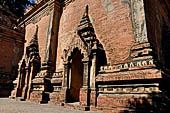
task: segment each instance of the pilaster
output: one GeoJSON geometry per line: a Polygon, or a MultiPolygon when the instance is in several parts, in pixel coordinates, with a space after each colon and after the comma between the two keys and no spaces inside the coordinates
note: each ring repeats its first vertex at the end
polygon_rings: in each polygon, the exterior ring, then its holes
{"type": "Polygon", "coordinates": [[[60,3],[58,1],[52,0],[49,3],[48,1],[48,6],[50,10],[49,14],[50,16],[49,25],[48,25],[46,41],[46,45],[44,61],[42,63],[41,69],[44,73],[44,71],[49,72],[54,72],[55,70],[55,63],[57,54],[56,50],[57,52],[58,32],[59,28],[60,14],[61,12],[60,7],[60,3]]]}
{"type": "Polygon", "coordinates": [[[61,10],[60,9],[60,5],[59,1],[54,0],[50,0],[46,3],[48,6],[49,14],[50,16],[49,23],[47,31],[46,40],[45,55],[41,64],[41,71],[35,77],[32,82],[33,84],[33,90],[30,98],[32,99],[30,100],[36,101],[36,97],[37,98],[37,102],[42,103],[46,103],[48,102],[50,97],[49,96],[51,91],[52,93],[53,86],[51,83],[55,69],[56,63],[55,65],[57,53],[58,35],[58,33],[60,17],[61,10]]]}

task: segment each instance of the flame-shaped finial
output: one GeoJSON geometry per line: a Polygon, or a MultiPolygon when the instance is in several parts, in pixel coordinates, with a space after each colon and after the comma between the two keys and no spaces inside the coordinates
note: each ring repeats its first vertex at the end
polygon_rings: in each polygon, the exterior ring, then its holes
{"type": "Polygon", "coordinates": [[[84,16],[88,16],[88,5],[86,5],[84,16]]]}
{"type": "Polygon", "coordinates": [[[36,29],[35,33],[33,37],[34,40],[37,40],[38,30],[38,25],[36,25],[36,29]]]}
{"type": "Polygon", "coordinates": [[[38,35],[37,37],[38,33],[38,25],[36,25],[36,29],[35,33],[32,38],[29,44],[30,45],[35,44],[33,45],[38,45],[38,35]]]}
{"type": "Polygon", "coordinates": [[[36,25],[36,30],[35,35],[39,34],[38,33],[38,25],[36,25]]]}

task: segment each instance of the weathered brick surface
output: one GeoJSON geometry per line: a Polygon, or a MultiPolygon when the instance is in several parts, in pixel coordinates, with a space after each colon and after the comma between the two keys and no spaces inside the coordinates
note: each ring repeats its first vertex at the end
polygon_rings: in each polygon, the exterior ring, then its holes
{"type": "Polygon", "coordinates": [[[83,87],[80,91],[80,96],[79,97],[80,101],[80,105],[84,106],[88,106],[87,105],[88,100],[87,102],[88,99],[88,89],[83,89],[83,87]]]}
{"type": "Polygon", "coordinates": [[[42,97],[42,93],[40,92],[32,92],[30,96],[30,101],[36,102],[37,103],[41,103],[42,97]]]}
{"type": "Polygon", "coordinates": [[[23,48],[21,44],[19,44],[14,40],[16,39],[9,39],[5,37],[1,37],[0,35],[0,43],[1,47],[0,52],[1,53],[0,56],[1,59],[0,62],[1,65],[0,66],[3,72],[6,72],[11,73],[11,72],[16,70],[17,68],[17,62],[18,64],[20,57],[21,59],[22,52],[22,48],[23,48]]]}
{"type": "MultiPolygon", "coordinates": [[[[83,53],[81,61],[84,65],[83,72],[83,84],[82,88],[79,87],[80,91],[79,99],[75,98],[80,101],[80,105],[88,108],[97,105],[98,109],[103,109],[107,108],[114,112],[124,111],[130,105],[129,100],[134,99],[135,94],[144,96],[151,96],[147,93],[162,93],[159,88],[160,84],[159,83],[162,78],[162,74],[155,63],[155,61],[150,43],[156,51],[157,56],[161,59],[161,34],[162,16],[166,17],[165,20],[169,26],[168,18],[169,19],[167,10],[163,11],[164,5],[159,1],[145,1],[146,15],[147,23],[153,19],[153,23],[158,21],[159,25],[152,25],[148,24],[148,31],[149,41],[148,43],[145,27],[145,20],[142,0],[129,1],[131,4],[130,8],[127,0],[73,0],[64,7],[61,6],[62,10],[61,15],[59,13],[59,3],[51,0],[47,0],[46,2],[40,2],[40,6],[37,6],[25,15],[35,13],[36,16],[29,19],[27,16],[26,36],[27,43],[24,45],[27,46],[35,32],[35,25],[39,25],[38,36],[38,43],[41,59],[41,65],[44,59],[47,48],[47,61],[56,62],[56,66],[50,65],[50,69],[41,68],[40,76],[35,76],[43,79],[37,79],[36,85],[45,84],[45,88],[39,88],[40,91],[31,92],[30,100],[40,103],[48,98],[43,96],[49,94],[49,103],[60,104],[69,101],[69,93],[70,87],[74,84],[71,82],[77,83],[78,77],[73,77],[77,73],[72,73],[76,70],[69,66],[73,64],[80,65],[73,62],[74,54],[73,50],[83,53]],[[98,57],[96,52],[100,47],[96,39],[102,44],[106,54],[107,65],[102,64],[99,74],[97,75],[99,67],[95,68],[98,62],[95,58],[98,57]],[[59,79],[54,79],[53,72],[54,71],[64,71],[63,80],[59,79]],[[43,15],[43,10],[37,13],[34,12],[39,9],[43,4],[47,4],[44,7],[48,8],[47,15],[43,15]],[[85,46],[84,50],[82,44],[77,42],[78,38],[81,41],[80,37],[85,39],[82,43],[93,44],[92,48],[85,46]],[[53,24],[49,25],[50,19],[49,12],[54,8],[55,9],[54,18],[51,22],[53,24]],[[90,36],[94,36],[94,40],[90,40],[86,39],[85,38],[90,31],[90,36]],[[84,57],[92,51],[92,58],[84,57]],[[89,12],[86,6],[86,12],[84,16],[83,15],[86,4],[89,6],[89,12]],[[91,91],[88,89],[96,87],[97,91],[91,91]],[[91,31],[87,29],[86,25],[92,27],[91,31]],[[81,24],[78,29],[82,15],[84,17],[81,22],[81,24]],[[44,79],[48,76],[48,84],[44,79]],[[153,3],[154,5],[149,10],[149,7],[153,3]],[[133,44],[134,40],[140,40],[138,41],[133,44]],[[94,35],[93,28],[96,30],[94,35]],[[152,10],[154,10],[152,15],[148,13],[152,13],[152,10]],[[157,29],[152,30],[155,26],[157,29]],[[84,24],[83,22],[87,22],[88,24],[84,24]],[[81,35],[82,28],[84,30],[81,35]],[[52,73],[48,73],[49,69],[52,73]],[[159,36],[156,37],[157,32],[159,36]],[[132,22],[133,24],[133,31],[132,28],[132,22]],[[65,52],[62,51],[66,48],[65,52]],[[163,13],[158,15],[157,13],[163,13]],[[56,67],[56,70],[52,69],[56,67]],[[132,31],[134,35],[132,36],[132,31]],[[65,88],[69,90],[64,90],[65,88]],[[156,7],[159,7],[157,10],[156,7]],[[79,35],[76,33],[79,32],[79,35]],[[50,84],[51,81],[52,87],[50,84]],[[92,22],[93,26],[91,26],[92,22]],[[46,73],[46,75],[42,73],[46,73]]],[[[33,83],[33,90],[39,89],[35,88],[33,83]]],[[[73,90],[72,94],[76,95],[73,90]]],[[[139,98],[139,103],[142,102],[139,98]]],[[[74,105],[67,105],[69,106],[75,106],[74,105]]],[[[77,109],[79,107],[73,107],[77,109]]],[[[164,1],[168,3],[167,0],[164,1]]],[[[33,79],[34,84],[35,79],[33,79]]]]}
{"type": "Polygon", "coordinates": [[[97,100],[97,107],[106,107],[110,108],[123,107],[127,107],[128,105],[128,98],[118,97],[114,96],[116,97],[103,96],[99,96],[97,100]]]}
{"type": "Polygon", "coordinates": [[[64,91],[60,91],[58,92],[54,92],[50,94],[50,99],[49,103],[52,103],[58,105],[59,104],[60,105],[65,101],[66,97],[66,92],[64,91]]]}
{"type": "Polygon", "coordinates": [[[108,64],[112,65],[118,63],[122,63],[129,55],[129,50],[132,43],[132,26],[130,20],[129,12],[129,7],[127,3],[121,3],[125,0],[114,0],[116,1],[108,0],[85,0],[87,1],[81,0],[75,0],[75,1],[71,3],[67,6],[64,9],[61,17],[59,29],[59,38],[58,36],[59,42],[58,49],[57,54],[58,52],[57,60],[57,64],[58,68],[61,68],[62,64],[61,60],[61,56],[64,48],[65,48],[71,44],[75,40],[72,38],[76,37],[73,35],[77,35],[76,32],[78,24],[79,24],[84,11],[85,5],[88,4],[89,6],[89,13],[91,21],[95,29],[95,30],[97,37],[101,43],[103,45],[106,52],[107,60],[108,60],[108,64]]]}
{"type": "Polygon", "coordinates": [[[158,102],[161,100],[156,100],[148,97],[144,98],[139,98],[141,97],[136,98],[132,97],[126,97],[110,96],[99,96],[98,99],[98,106],[96,106],[100,109],[104,108],[103,109],[103,111],[105,111],[111,113],[113,112],[120,113],[122,112],[123,113],[126,111],[133,112],[131,111],[136,112],[150,112],[152,110],[157,112],[152,104],[152,103],[156,103],[154,104],[160,107],[158,102]],[[109,108],[110,108],[110,110],[106,109],[109,108]]]}
{"type": "Polygon", "coordinates": [[[9,96],[13,85],[12,82],[16,77],[18,75],[16,75],[19,61],[22,57],[23,53],[24,39],[24,35],[23,28],[17,27],[16,26],[17,17],[11,13],[7,7],[3,6],[0,3],[0,97],[3,96],[9,96]]]}
{"type": "Polygon", "coordinates": [[[90,105],[92,106],[96,106],[96,100],[97,96],[96,95],[96,91],[91,90],[90,95],[90,105]]]}
{"type": "MultiPolygon", "coordinates": [[[[35,33],[36,29],[36,25],[38,25],[39,29],[38,30],[38,36],[39,50],[41,59],[41,63],[44,59],[46,46],[46,41],[47,31],[49,23],[49,19],[50,17],[49,15],[47,16],[42,17],[40,21],[36,23],[35,24],[31,23],[26,26],[26,31],[25,38],[26,42],[24,46],[27,47],[30,41],[35,33]]],[[[26,52],[26,50],[23,51],[26,52]]]]}

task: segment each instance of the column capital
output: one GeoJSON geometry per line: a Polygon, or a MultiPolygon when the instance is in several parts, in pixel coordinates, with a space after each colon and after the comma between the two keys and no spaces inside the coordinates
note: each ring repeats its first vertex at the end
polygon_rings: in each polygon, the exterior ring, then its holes
{"type": "Polygon", "coordinates": [[[83,64],[84,63],[88,63],[90,61],[89,57],[86,57],[82,59],[83,64]]]}

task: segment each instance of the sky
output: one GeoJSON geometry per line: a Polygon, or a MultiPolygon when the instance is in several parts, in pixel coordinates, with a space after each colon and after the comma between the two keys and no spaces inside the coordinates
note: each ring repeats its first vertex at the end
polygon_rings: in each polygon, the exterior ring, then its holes
{"type": "Polygon", "coordinates": [[[34,2],[36,0],[29,0],[30,2],[34,2]]]}

